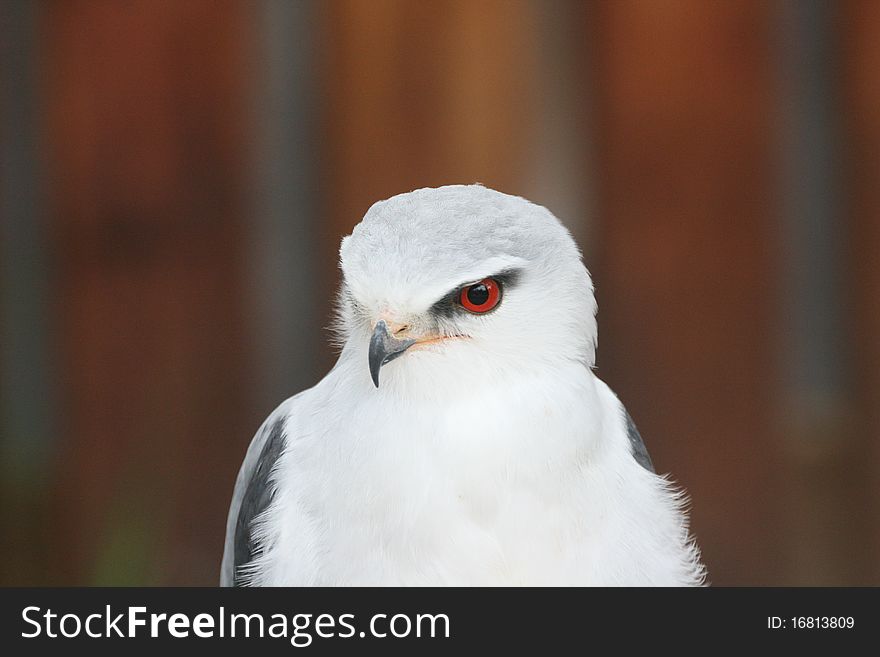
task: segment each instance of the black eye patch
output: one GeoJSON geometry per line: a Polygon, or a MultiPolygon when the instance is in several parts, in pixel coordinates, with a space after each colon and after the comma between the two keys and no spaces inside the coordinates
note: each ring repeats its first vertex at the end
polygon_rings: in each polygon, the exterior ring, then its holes
{"type": "MultiPolygon", "coordinates": [[[[462,290],[479,281],[468,281],[456,287],[445,295],[430,308],[429,313],[436,318],[448,318],[471,314],[461,304],[459,300],[462,290]]],[[[520,279],[522,270],[516,269],[509,269],[487,277],[497,282],[503,294],[514,288],[520,279]]]]}

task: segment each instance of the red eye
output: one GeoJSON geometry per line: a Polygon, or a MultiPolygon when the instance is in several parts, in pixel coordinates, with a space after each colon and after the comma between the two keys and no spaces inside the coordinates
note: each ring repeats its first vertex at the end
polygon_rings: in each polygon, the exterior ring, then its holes
{"type": "Polygon", "coordinates": [[[496,307],[500,300],[501,292],[499,284],[493,279],[487,278],[462,289],[459,296],[459,301],[464,308],[473,313],[481,314],[489,311],[496,307]]]}

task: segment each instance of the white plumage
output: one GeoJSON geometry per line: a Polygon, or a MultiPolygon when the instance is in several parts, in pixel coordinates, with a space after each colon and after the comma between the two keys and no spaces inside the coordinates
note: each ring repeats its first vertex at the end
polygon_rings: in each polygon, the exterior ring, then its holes
{"type": "Polygon", "coordinates": [[[340,357],[332,371],[314,387],[282,403],[256,435],[238,477],[229,516],[221,582],[261,585],[698,585],[705,579],[698,551],[689,535],[681,496],[667,481],[643,465],[651,463],[618,398],[593,374],[597,332],[592,284],[572,237],[548,210],[523,200],[475,185],[418,190],[375,204],[341,246],[340,357]],[[477,315],[458,304],[461,288],[487,278],[500,281],[501,301],[492,311],[477,315]]]}

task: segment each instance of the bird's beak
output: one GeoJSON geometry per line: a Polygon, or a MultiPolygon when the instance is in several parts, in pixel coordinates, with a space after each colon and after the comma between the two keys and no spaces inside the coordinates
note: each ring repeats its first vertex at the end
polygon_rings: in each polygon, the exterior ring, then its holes
{"type": "Polygon", "coordinates": [[[376,325],[369,344],[369,367],[372,380],[377,388],[379,387],[379,373],[382,366],[400,356],[417,341],[413,339],[398,339],[391,335],[384,320],[380,320],[376,325]]]}

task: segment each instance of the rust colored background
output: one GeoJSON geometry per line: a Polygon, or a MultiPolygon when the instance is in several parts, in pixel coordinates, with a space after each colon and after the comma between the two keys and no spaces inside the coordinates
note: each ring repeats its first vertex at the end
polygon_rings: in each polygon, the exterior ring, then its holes
{"type": "Polygon", "coordinates": [[[638,423],[659,471],[669,473],[692,497],[692,523],[714,584],[880,584],[880,11],[875,1],[670,0],[411,2],[406,0],[9,2],[0,11],[0,312],[0,584],[213,584],[217,580],[227,506],[237,468],[252,434],[275,404],[319,379],[335,359],[325,329],[333,309],[338,244],[374,201],[419,187],[477,181],[545,204],[571,228],[594,276],[599,306],[598,374],[618,393],[638,423]]]}

